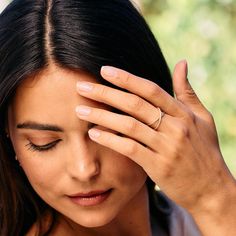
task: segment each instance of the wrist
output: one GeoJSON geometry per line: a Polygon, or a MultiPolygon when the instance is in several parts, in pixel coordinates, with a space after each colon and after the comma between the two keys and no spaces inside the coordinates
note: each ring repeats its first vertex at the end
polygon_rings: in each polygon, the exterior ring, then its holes
{"type": "Polygon", "coordinates": [[[212,183],[213,186],[211,190],[207,189],[205,194],[202,195],[202,198],[199,198],[199,202],[195,204],[195,206],[194,207],[190,209],[190,211],[194,217],[194,218],[199,217],[205,217],[214,219],[215,222],[217,222],[221,223],[222,221],[227,219],[227,216],[230,217],[235,214],[236,210],[236,181],[229,171],[228,174],[222,175],[221,176],[220,180],[216,180],[214,181],[219,183],[212,183]]]}
{"type": "Polygon", "coordinates": [[[190,212],[203,235],[207,236],[216,235],[214,236],[229,235],[234,235],[236,231],[235,221],[236,217],[236,184],[235,180],[230,183],[227,183],[217,194],[212,197],[209,197],[209,199],[205,199],[203,204],[198,206],[198,208],[194,209],[190,212]]]}

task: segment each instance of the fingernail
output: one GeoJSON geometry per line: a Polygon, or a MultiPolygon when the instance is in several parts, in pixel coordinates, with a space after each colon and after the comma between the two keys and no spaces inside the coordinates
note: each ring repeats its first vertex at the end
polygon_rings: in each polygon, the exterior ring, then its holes
{"type": "Polygon", "coordinates": [[[186,77],[188,74],[188,64],[186,59],[183,59],[179,61],[179,63],[183,63],[186,77]]]}
{"type": "Polygon", "coordinates": [[[116,77],[117,73],[117,70],[115,68],[108,66],[103,66],[101,70],[103,74],[109,77],[116,77]]]}
{"type": "Polygon", "coordinates": [[[76,108],[76,112],[80,115],[85,116],[89,115],[91,113],[91,109],[89,107],[83,106],[77,106],[76,108]]]}
{"type": "Polygon", "coordinates": [[[93,85],[91,83],[81,82],[77,82],[77,85],[76,83],[78,91],[83,91],[88,92],[92,90],[93,89],[93,85]]]}
{"type": "Polygon", "coordinates": [[[182,61],[185,63],[185,74],[187,77],[188,73],[188,64],[186,59],[182,61]]]}
{"type": "Polygon", "coordinates": [[[90,129],[88,132],[90,137],[92,138],[90,139],[95,139],[99,138],[99,137],[101,134],[101,132],[96,129],[90,129]]]}

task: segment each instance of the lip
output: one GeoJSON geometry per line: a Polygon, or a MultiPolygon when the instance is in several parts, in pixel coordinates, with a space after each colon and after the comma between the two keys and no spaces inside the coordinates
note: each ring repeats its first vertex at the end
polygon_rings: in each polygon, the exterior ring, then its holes
{"type": "Polygon", "coordinates": [[[105,201],[110,195],[112,191],[112,189],[107,189],[109,190],[100,190],[92,191],[84,193],[79,193],[68,196],[73,202],[81,206],[93,206],[98,205],[105,201]]]}

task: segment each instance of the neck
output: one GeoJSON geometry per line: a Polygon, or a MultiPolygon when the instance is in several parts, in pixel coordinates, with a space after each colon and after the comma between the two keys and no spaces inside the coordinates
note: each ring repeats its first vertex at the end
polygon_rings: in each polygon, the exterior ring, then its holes
{"type": "Polygon", "coordinates": [[[61,216],[59,223],[55,230],[55,235],[60,236],[70,235],[72,236],[76,235],[87,236],[93,236],[97,235],[104,236],[108,235],[117,236],[123,235],[136,236],[136,235],[143,236],[150,236],[151,234],[150,215],[149,210],[149,206],[148,193],[145,185],[140,191],[135,198],[131,200],[127,206],[121,211],[119,215],[108,224],[104,226],[95,228],[86,228],[71,222],[61,216]],[[72,232],[69,235],[68,232],[72,232]]]}

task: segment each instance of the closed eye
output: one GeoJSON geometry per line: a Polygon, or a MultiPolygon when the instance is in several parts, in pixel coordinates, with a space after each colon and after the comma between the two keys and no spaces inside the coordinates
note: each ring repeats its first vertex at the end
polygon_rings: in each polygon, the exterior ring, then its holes
{"type": "Polygon", "coordinates": [[[28,148],[28,150],[41,152],[46,151],[52,150],[52,149],[56,147],[57,144],[61,141],[63,140],[61,139],[57,139],[59,140],[56,140],[50,143],[42,145],[37,145],[31,142],[30,142],[24,146],[27,146],[28,148]]]}

